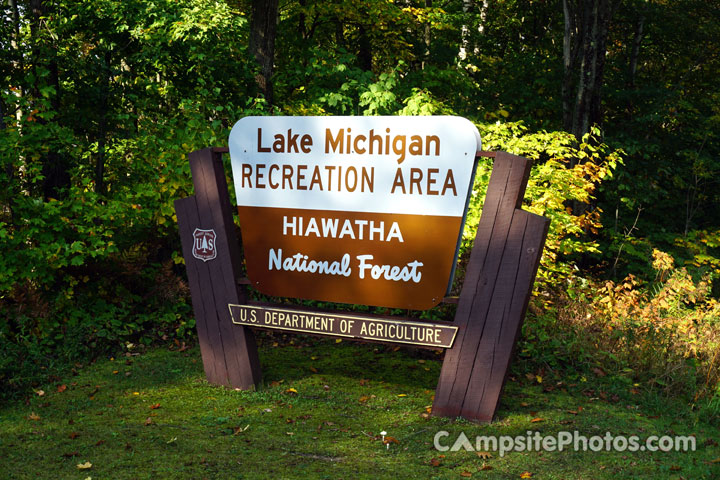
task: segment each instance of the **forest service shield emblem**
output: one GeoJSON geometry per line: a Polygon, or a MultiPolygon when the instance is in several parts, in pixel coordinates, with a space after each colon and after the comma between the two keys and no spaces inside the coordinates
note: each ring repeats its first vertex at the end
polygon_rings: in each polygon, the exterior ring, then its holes
{"type": "Polygon", "coordinates": [[[205,230],[197,228],[193,232],[194,239],[192,253],[194,257],[205,262],[216,258],[217,254],[216,247],[216,234],[214,230],[205,230]]]}

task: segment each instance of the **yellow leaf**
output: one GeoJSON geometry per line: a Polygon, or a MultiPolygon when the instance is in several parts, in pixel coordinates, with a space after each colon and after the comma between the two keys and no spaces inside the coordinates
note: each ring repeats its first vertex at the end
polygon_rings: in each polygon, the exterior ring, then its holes
{"type": "Polygon", "coordinates": [[[297,394],[299,392],[296,389],[291,387],[286,390],[286,393],[293,393],[297,394]]]}
{"type": "Polygon", "coordinates": [[[81,470],[91,469],[92,465],[90,462],[84,462],[86,463],[77,464],[77,468],[81,470]]]}
{"type": "Polygon", "coordinates": [[[338,339],[340,338],[336,339],[336,343],[341,343],[342,341],[342,339],[338,339]]]}
{"type": "Polygon", "coordinates": [[[543,377],[539,375],[536,375],[535,378],[536,379],[538,383],[542,383],[543,379],[543,377]]]}
{"type": "Polygon", "coordinates": [[[506,118],[509,116],[509,112],[506,110],[502,109],[497,112],[503,117],[506,118]]]}
{"type": "Polygon", "coordinates": [[[475,454],[479,457],[483,459],[488,459],[492,458],[492,454],[488,452],[484,451],[479,451],[475,454]]]}
{"type": "Polygon", "coordinates": [[[27,417],[31,420],[36,421],[40,420],[40,416],[38,415],[34,412],[33,412],[27,417]]]}
{"type": "Polygon", "coordinates": [[[406,394],[399,394],[396,396],[401,397],[405,397],[408,395],[406,394]]]}
{"type": "Polygon", "coordinates": [[[533,474],[530,472],[526,471],[521,474],[520,478],[525,479],[532,478],[533,474]]]}

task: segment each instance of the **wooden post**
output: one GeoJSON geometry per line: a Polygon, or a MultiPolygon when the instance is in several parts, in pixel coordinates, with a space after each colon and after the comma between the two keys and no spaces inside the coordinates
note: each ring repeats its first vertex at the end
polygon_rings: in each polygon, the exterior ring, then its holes
{"type": "Polygon", "coordinates": [[[529,176],[531,163],[528,159],[497,151],[481,217],[462,288],[454,323],[459,330],[452,348],[446,351],[432,409],[433,416],[460,417],[475,421],[490,422],[495,415],[508,370],[511,357],[525,314],[549,225],[549,219],[521,210],[522,200],[529,176]]]}
{"type": "Polygon", "coordinates": [[[250,329],[233,325],[228,305],[247,303],[247,292],[236,284],[240,274],[241,256],[234,226],[226,178],[219,149],[208,148],[190,153],[189,158],[196,195],[174,201],[192,299],[203,363],[207,379],[211,383],[244,389],[253,389],[260,380],[261,373],[254,336],[250,329]],[[205,242],[201,251],[195,243],[205,242]]]}

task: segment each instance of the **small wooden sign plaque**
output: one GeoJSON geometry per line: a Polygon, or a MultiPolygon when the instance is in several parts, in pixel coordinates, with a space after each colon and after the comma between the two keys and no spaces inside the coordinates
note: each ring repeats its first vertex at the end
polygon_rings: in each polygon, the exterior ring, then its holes
{"type": "Polygon", "coordinates": [[[425,347],[450,348],[458,330],[450,324],[445,324],[353,315],[250,305],[237,305],[229,304],[233,324],[255,327],[262,327],[300,333],[313,334],[406,344],[425,347]]]}

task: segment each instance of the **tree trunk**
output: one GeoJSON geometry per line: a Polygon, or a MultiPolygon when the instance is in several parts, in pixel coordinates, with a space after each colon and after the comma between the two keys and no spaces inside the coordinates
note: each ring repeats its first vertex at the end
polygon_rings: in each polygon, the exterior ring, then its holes
{"type": "Polygon", "coordinates": [[[370,39],[367,33],[366,27],[362,24],[358,26],[359,34],[358,59],[361,69],[368,71],[372,71],[372,52],[370,39]]]}
{"type": "Polygon", "coordinates": [[[607,38],[612,11],[611,0],[563,0],[565,27],[563,47],[564,73],[562,90],[563,104],[563,127],[580,139],[589,132],[592,125],[601,123],[602,118],[601,105],[601,89],[603,81],[607,38]]]}
{"type": "Polygon", "coordinates": [[[250,25],[250,38],[249,47],[260,67],[260,71],[256,77],[256,81],[268,104],[273,105],[273,97],[272,78],[274,62],[275,41],[277,32],[278,0],[252,0],[252,13],[250,25]]]}
{"type": "MultiPolygon", "coordinates": [[[[57,50],[55,45],[50,44],[50,40],[43,38],[44,33],[41,24],[44,18],[49,17],[52,13],[53,2],[39,0],[31,0],[29,4],[30,8],[31,54],[28,64],[35,73],[36,78],[41,78],[40,69],[46,69],[49,73],[49,80],[55,91],[50,100],[51,106],[55,113],[59,112],[61,96],[57,58],[57,50]]],[[[71,182],[69,160],[59,152],[54,149],[41,158],[42,167],[41,172],[44,178],[41,186],[44,199],[60,199],[64,197],[65,193],[71,182]]],[[[41,98],[40,83],[36,81],[35,85],[30,89],[29,94],[32,98],[41,98]]],[[[43,124],[47,121],[38,119],[38,124],[43,124]]]]}
{"type": "MultiPolygon", "coordinates": [[[[461,27],[461,43],[460,48],[458,53],[458,57],[460,60],[464,60],[467,58],[467,54],[469,47],[469,26],[465,22],[461,27]]],[[[471,11],[474,5],[474,0],[462,0],[463,13],[467,14],[471,11]]]]}
{"type": "MultiPolygon", "coordinates": [[[[429,22],[426,22],[424,26],[424,39],[425,49],[423,55],[423,59],[421,67],[424,71],[426,65],[429,61],[430,56],[431,38],[431,27],[429,22]]],[[[428,9],[432,8],[432,0],[425,0],[425,8],[428,9]]]]}
{"type": "Polygon", "coordinates": [[[628,75],[629,73],[628,84],[631,89],[635,89],[635,84],[639,54],[642,41],[644,34],[644,27],[646,18],[644,12],[640,12],[640,14],[636,26],[632,43],[629,61],[629,68],[628,75]]]}

